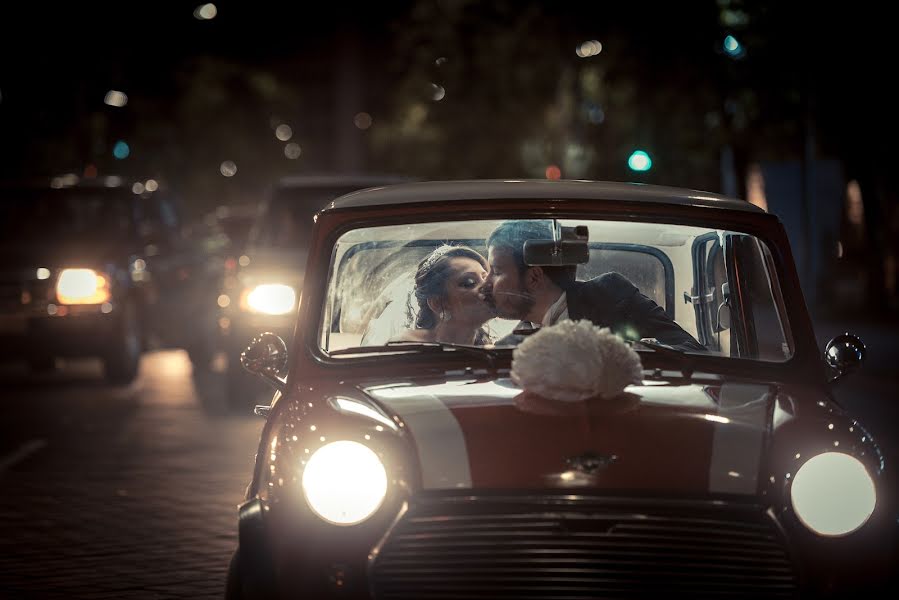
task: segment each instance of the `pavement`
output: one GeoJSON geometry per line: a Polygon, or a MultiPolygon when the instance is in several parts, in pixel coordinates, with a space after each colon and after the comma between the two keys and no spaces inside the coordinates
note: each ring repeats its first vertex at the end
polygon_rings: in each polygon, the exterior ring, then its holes
{"type": "Polygon", "coordinates": [[[222,389],[194,381],[185,352],[163,351],[143,356],[139,379],[129,387],[109,388],[101,382],[99,365],[78,365],[44,377],[13,371],[0,372],[3,403],[0,436],[0,598],[222,598],[228,561],[236,545],[236,510],[250,478],[262,420],[257,417],[226,416],[207,409],[222,389]]]}

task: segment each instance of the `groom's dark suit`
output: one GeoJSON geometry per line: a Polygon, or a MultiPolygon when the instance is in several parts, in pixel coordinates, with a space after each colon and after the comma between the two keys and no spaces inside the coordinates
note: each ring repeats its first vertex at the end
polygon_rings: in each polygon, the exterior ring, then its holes
{"type": "Polygon", "coordinates": [[[705,348],[671,319],[659,305],[643,294],[626,278],[617,272],[610,272],[591,280],[583,282],[576,282],[566,289],[569,318],[573,320],[586,319],[601,327],[606,327],[628,339],[653,338],[664,344],[683,350],[704,352],[705,348]]]}

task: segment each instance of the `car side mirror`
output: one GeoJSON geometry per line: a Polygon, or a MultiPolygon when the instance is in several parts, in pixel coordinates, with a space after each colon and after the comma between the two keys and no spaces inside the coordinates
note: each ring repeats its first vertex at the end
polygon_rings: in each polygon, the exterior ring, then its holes
{"type": "Polygon", "coordinates": [[[833,383],[858,369],[864,361],[866,356],[866,347],[859,337],[845,332],[829,341],[825,349],[825,360],[835,374],[829,382],[833,383]]]}
{"type": "Polygon", "coordinates": [[[558,235],[557,239],[551,240],[526,240],[523,246],[523,256],[525,264],[529,266],[573,266],[589,262],[588,228],[584,225],[572,227],[559,227],[557,231],[558,235]]]}
{"type": "Polygon", "coordinates": [[[240,361],[244,369],[253,374],[261,377],[277,390],[283,393],[286,391],[286,378],[288,370],[288,353],[286,345],[282,338],[272,332],[265,332],[256,337],[241,354],[240,361]]]}

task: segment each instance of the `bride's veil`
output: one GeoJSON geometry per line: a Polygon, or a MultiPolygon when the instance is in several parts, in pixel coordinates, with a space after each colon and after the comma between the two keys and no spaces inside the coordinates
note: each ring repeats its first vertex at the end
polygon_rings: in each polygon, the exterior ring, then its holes
{"type": "Polygon", "coordinates": [[[414,268],[399,275],[381,291],[372,303],[371,318],[362,337],[361,346],[368,346],[384,345],[389,340],[405,330],[413,328],[418,314],[418,307],[414,297],[414,268]]]}

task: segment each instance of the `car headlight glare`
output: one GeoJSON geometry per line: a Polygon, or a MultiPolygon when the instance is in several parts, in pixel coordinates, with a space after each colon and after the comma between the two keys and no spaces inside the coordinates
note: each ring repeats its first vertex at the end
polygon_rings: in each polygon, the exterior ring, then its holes
{"type": "Polygon", "coordinates": [[[276,315],[286,314],[293,310],[296,303],[296,294],[293,288],[287,285],[275,283],[273,284],[260,284],[246,292],[244,304],[247,309],[257,313],[276,315]]]}
{"type": "Polygon", "coordinates": [[[376,454],[369,448],[361,443],[346,440],[333,442],[325,445],[311,455],[305,467],[302,478],[302,485],[305,498],[310,508],[325,521],[338,525],[353,525],[368,519],[381,505],[387,493],[387,476],[384,466],[376,454]]]}
{"type": "Polygon", "coordinates": [[[847,453],[827,452],[813,457],[803,464],[795,475],[791,490],[791,500],[795,513],[804,525],[819,535],[833,537],[846,535],[858,529],[871,517],[876,504],[876,493],[874,482],[861,462],[847,453]]]}
{"type": "Polygon", "coordinates": [[[102,304],[110,299],[109,283],[106,277],[91,269],[81,268],[63,269],[57,281],[56,288],[57,299],[60,304],[102,304]]]}

